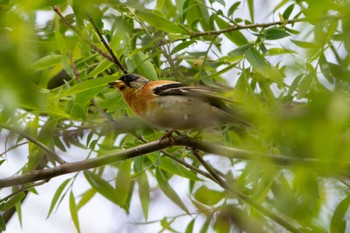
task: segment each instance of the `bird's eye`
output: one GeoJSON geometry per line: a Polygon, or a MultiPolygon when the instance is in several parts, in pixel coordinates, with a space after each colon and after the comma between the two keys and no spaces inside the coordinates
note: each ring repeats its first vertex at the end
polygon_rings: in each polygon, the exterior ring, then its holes
{"type": "Polygon", "coordinates": [[[125,89],[126,87],[127,86],[123,85],[119,87],[120,92],[121,91],[125,89]]]}

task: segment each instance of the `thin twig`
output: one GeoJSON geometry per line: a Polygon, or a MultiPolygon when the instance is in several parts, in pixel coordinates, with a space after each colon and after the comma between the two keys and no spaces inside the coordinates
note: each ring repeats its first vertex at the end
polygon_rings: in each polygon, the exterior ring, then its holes
{"type": "MultiPolygon", "coordinates": [[[[80,74],[76,66],[71,54],[68,54],[73,71],[73,72],[77,79],[79,83],[82,82],[82,79],[80,74]]],[[[96,104],[94,97],[93,99],[92,97],[91,102],[91,103],[95,108],[105,119],[110,120],[112,119],[96,104]]]]}
{"type": "Polygon", "coordinates": [[[123,66],[115,55],[113,51],[106,41],[103,37],[98,28],[89,14],[87,14],[87,16],[90,22],[94,28],[100,40],[103,44],[104,46],[107,50],[113,59],[113,63],[119,68],[121,69],[121,70],[124,74],[128,74],[128,73],[127,69],[123,66]]]}
{"type": "MultiPolygon", "coordinates": [[[[164,150],[160,150],[161,153],[165,156],[166,156],[171,159],[182,165],[187,168],[200,174],[203,176],[211,179],[211,178],[210,174],[207,173],[187,163],[183,160],[180,159],[175,156],[172,155],[168,152],[164,150]]],[[[148,141],[143,137],[138,135],[134,133],[130,133],[140,141],[144,143],[148,143],[148,141]]]]}
{"type": "Polygon", "coordinates": [[[17,190],[12,193],[1,199],[0,198],[0,203],[6,201],[16,195],[22,192],[24,192],[34,187],[42,185],[45,183],[47,183],[47,180],[43,180],[29,185],[23,186],[17,190]]]}
{"type": "Polygon", "coordinates": [[[242,25],[235,25],[231,27],[225,29],[219,30],[208,31],[200,32],[196,32],[190,33],[190,38],[193,38],[203,36],[209,36],[214,35],[214,36],[229,32],[246,29],[255,28],[260,28],[258,27],[264,28],[279,25],[292,24],[298,22],[302,22],[306,21],[306,18],[300,18],[296,19],[292,19],[281,21],[266,23],[261,23],[242,25]]]}
{"type": "MultiPolygon", "coordinates": [[[[178,75],[177,73],[177,70],[175,66],[174,62],[170,54],[166,51],[164,43],[158,43],[156,42],[155,44],[162,53],[166,59],[168,61],[171,68],[176,79],[178,75]]],[[[135,13],[128,8],[129,12],[132,14],[134,18],[141,26],[150,39],[152,40],[154,39],[150,32],[149,32],[144,24],[135,14],[135,13]]]]}
{"type": "MultiPolygon", "coordinates": [[[[243,25],[238,25],[238,24],[228,28],[220,30],[207,31],[201,32],[196,32],[190,33],[190,38],[193,38],[203,36],[219,35],[225,33],[239,30],[255,28],[267,28],[267,27],[283,25],[296,23],[299,22],[307,22],[307,18],[305,17],[303,18],[290,19],[286,20],[273,22],[265,23],[259,23],[243,25]]],[[[349,17],[348,15],[341,15],[339,16],[327,16],[319,18],[319,20],[337,20],[349,17]]]]}
{"type": "Polygon", "coordinates": [[[97,52],[102,56],[108,60],[112,62],[114,62],[113,58],[109,55],[103,51],[98,47],[90,41],[84,37],[82,33],[68,22],[61,13],[59,9],[57,7],[53,7],[53,9],[56,13],[61,19],[64,24],[75,32],[83,41],[89,45],[91,49],[97,52]]]}
{"type": "Polygon", "coordinates": [[[27,139],[36,145],[49,155],[49,156],[60,164],[62,164],[61,165],[66,163],[66,161],[65,161],[61,158],[53,151],[45,145],[31,136],[13,127],[1,124],[0,123],[0,128],[3,128],[20,135],[21,136],[27,139]]]}
{"type": "Polygon", "coordinates": [[[227,184],[211,167],[207,162],[205,162],[203,158],[199,155],[195,149],[193,149],[192,152],[196,158],[204,167],[213,178],[213,182],[214,181],[219,185],[226,190],[230,192],[240,199],[257,209],[265,215],[285,228],[291,232],[300,233],[302,232],[292,224],[284,218],[274,213],[270,210],[263,206],[259,203],[254,200],[250,197],[244,194],[237,189],[227,184]]]}

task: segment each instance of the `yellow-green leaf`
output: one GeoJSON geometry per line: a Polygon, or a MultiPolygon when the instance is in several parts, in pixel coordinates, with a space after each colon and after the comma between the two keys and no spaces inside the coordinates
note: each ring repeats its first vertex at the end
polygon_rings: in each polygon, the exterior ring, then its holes
{"type": "Polygon", "coordinates": [[[72,191],[71,191],[69,199],[69,204],[71,216],[76,229],[78,233],[82,232],[80,231],[80,227],[78,215],[78,209],[76,204],[74,195],[72,191]]]}
{"type": "Polygon", "coordinates": [[[161,30],[165,32],[172,33],[185,33],[186,31],[176,24],[161,16],[157,14],[152,11],[148,11],[144,10],[146,11],[137,11],[135,12],[138,17],[142,20],[146,22],[155,28],[161,30]]]}

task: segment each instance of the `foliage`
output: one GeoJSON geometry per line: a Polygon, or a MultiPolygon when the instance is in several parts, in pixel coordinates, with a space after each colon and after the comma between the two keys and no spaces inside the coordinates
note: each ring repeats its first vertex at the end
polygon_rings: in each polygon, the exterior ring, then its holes
{"type": "Polygon", "coordinates": [[[144,221],[153,220],[148,211],[155,204],[149,194],[159,189],[188,216],[187,226],[178,225],[175,220],[181,217],[166,215],[158,222],[161,230],[188,232],[198,229],[202,232],[263,232],[275,232],[285,229],[292,232],[348,232],[350,221],[348,217],[349,199],[350,110],[349,105],[350,81],[350,2],[345,0],[333,0],[275,1],[273,6],[263,6],[260,1],[149,0],[131,1],[68,1],[62,0],[40,1],[8,1],[0,1],[0,123],[2,142],[1,167],[6,159],[5,155],[20,147],[25,147],[28,157],[24,166],[16,169],[12,185],[6,185],[6,179],[0,179],[0,187],[12,187],[11,194],[1,200],[0,209],[4,213],[0,220],[0,228],[5,230],[8,219],[6,213],[14,208],[21,217],[21,203],[37,185],[44,185],[46,179],[70,172],[71,177],[58,186],[48,212],[48,216],[63,203],[69,204],[72,219],[79,233],[80,229],[78,211],[98,194],[129,212],[131,202],[138,196],[141,203],[144,221]],[[146,127],[134,118],[117,91],[108,88],[107,83],[117,79],[124,73],[107,49],[109,48],[128,72],[140,74],[150,79],[169,79],[195,85],[204,85],[217,90],[224,97],[238,103],[253,126],[244,132],[236,132],[225,126],[210,130],[192,130],[181,133],[202,140],[202,148],[195,148],[193,140],[184,136],[181,146],[174,146],[156,141],[163,136],[164,132],[146,127]],[[73,193],[74,181],[81,172],[91,186],[89,190],[73,193]],[[225,145],[226,150],[216,150],[217,154],[225,157],[217,164],[203,147],[210,145],[225,145]],[[180,196],[172,183],[180,177],[187,187],[188,197],[180,196]],[[63,161],[62,155],[69,153],[77,163],[63,161]],[[25,179],[27,174],[40,174],[40,179],[25,179]],[[141,144],[148,146],[143,155],[138,153],[141,144]],[[111,179],[105,176],[109,170],[116,175],[111,179]],[[43,12],[50,13],[50,18],[41,19],[43,12]],[[103,46],[100,35],[106,40],[108,47],[103,46]]]}

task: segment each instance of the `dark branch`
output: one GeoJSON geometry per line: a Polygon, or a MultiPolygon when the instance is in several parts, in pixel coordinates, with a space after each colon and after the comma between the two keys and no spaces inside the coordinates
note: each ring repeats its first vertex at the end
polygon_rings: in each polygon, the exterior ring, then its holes
{"type": "Polygon", "coordinates": [[[128,73],[127,69],[123,66],[115,55],[114,53],[106,41],[103,37],[98,28],[89,14],[87,14],[87,16],[90,22],[93,26],[96,32],[99,37],[100,40],[108,51],[111,56],[113,60],[113,63],[118,67],[119,67],[124,74],[128,74],[128,73]]]}
{"type": "Polygon", "coordinates": [[[50,179],[61,175],[94,168],[112,163],[114,162],[128,159],[147,154],[148,153],[158,151],[174,145],[191,147],[209,153],[237,159],[248,160],[253,160],[259,162],[268,162],[284,166],[302,166],[310,168],[322,168],[323,165],[329,167],[330,162],[338,163],[342,161],[325,161],[314,159],[306,159],[283,156],[245,150],[227,147],[195,140],[186,136],[173,136],[171,139],[167,138],[151,142],[116,153],[77,162],[68,163],[55,167],[42,170],[34,171],[30,173],[12,177],[0,179],[0,188],[5,187],[9,187],[17,185],[21,185],[32,182],[50,179]]]}

